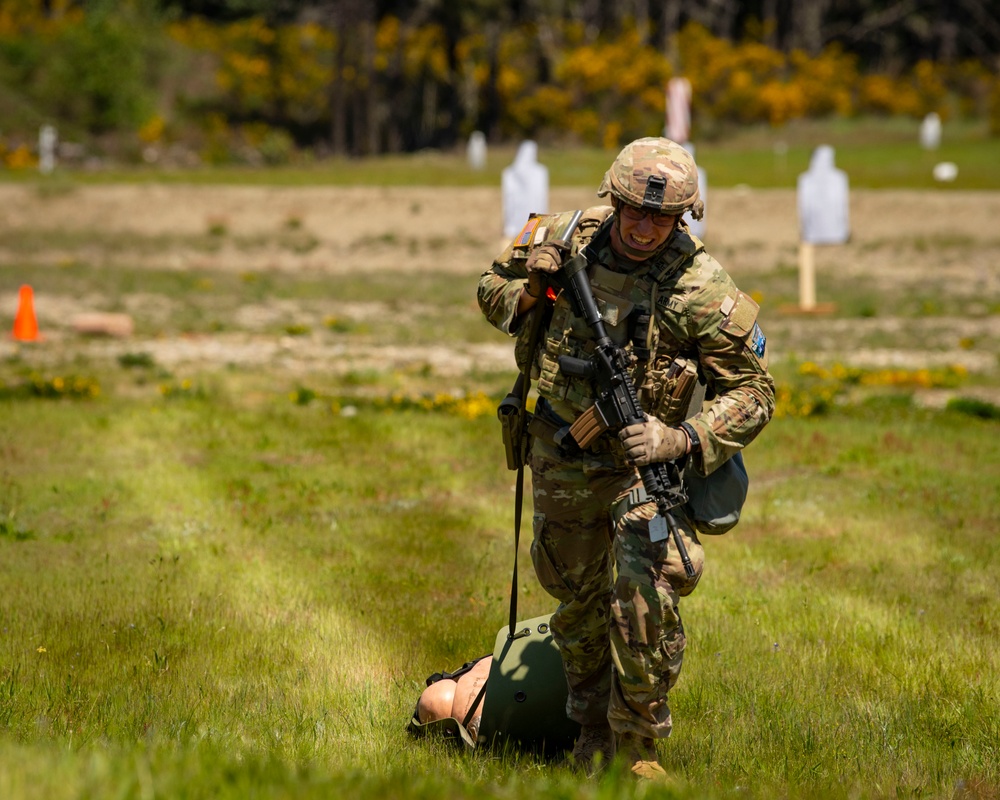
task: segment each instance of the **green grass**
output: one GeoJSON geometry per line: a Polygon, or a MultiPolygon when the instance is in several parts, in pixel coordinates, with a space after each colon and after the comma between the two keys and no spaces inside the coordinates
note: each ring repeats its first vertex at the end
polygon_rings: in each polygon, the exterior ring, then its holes
{"type": "MultiPolygon", "coordinates": [[[[885,188],[991,190],[1000,189],[1000,139],[989,135],[985,124],[960,120],[945,123],[940,149],[926,153],[918,143],[918,121],[906,119],[841,119],[797,121],[781,128],[756,125],[713,133],[712,138],[693,133],[698,163],[706,170],[710,187],[731,187],[742,183],[759,188],[793,188],[800,173],[807,169],[814,148],[822,143],[836,147],[836,164],[848,173],[852,188],[885,188]],[[959,169],[957,180],[945,185],[934,181],[932,167],[941,161],[954,161],[959,169]]],[[[167,170],[145,166],[109,168],[99,172],[61,170],[43,181],[32,171],[0,173],[0,180],[41,182],[51,192],[67,191],[76,183],[146,182],[212,184],[266,184],[284,186],[334,185],[411,186],[498,186],[502,170],[514,160],[514,145],[491,147],[483,170],[470,170],[463,149],[363,158],[336,158],[271,168],[228,166],[167,170]]],[[[597,186],[617,151],[540,142],[539,161],[548,167],[552,186],[597,186]]]]}
{"type": "Polygon", "coordinates": [[[895,120],[842,120],[797,122],[777,130],[765,127],[753,127],[717,140],[698,144],[696,154],[699,165],[705,168],[711,186],[725,187],[743,184],[759,188],[794,188],[799,174],[807,169],[814,149],[821,144],[834,146],[836,153],[836,165],[847,173],[852,188],[884,189],[888,188],[989,190],[1000,187],[1000,139],[988,135],[983,126],[959,122],[946,125],[941,147],[935,151],[923,151],[918,142],[918,123],[899,119],[895,120]],[[954,161],[960,170],[954,182],[943,184],[933,180],[933,165],[943,161],[954,161]]]}
{"type": "MultiPolygon", "coordinates": [[[[0,403],[0,586],[0,796],[17,798],[114,796],[297,797],[631,796],[635,791],[621,774],[583,783],[565,768],[522,754],[463,756],[440,744],[409,739],[403,729],[426,675],[487,652],[505,617],[511,563],[512,475],[502,468],[496,420],[361,406],[355,417],[339,416],[322,400],[296,406],[279,380],[250,403],[231,377],[193,376],[211,392],[174,398],[109,391],[94,401],[9,399],[0,403]]],[[[661,751],[668,768],[690,784],[690,797],[951,797],[960,782],[988,797],[998,788],[998,680],[997,475],[993,463],[996,422],[956,413],[869,408],[822,418],[776,420],[747,454],[753,488],[745,519],[733,534],[706,542],[709,564],[703,585],[682,605],[691,645],[684,673],[671,698],[677,730],[661,751]]],[[[544,613],[553,607],[529,575],[520,590],[523,617],[544,613]]]]}

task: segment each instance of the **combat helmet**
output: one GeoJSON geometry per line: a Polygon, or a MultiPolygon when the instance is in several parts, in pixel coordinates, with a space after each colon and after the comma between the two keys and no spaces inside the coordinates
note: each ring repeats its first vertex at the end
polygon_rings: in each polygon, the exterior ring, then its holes
{"type": "Polygon", "coordinates": [[[671,140],[660,137],[648,137],[636,140],[625,146],[606,173],[598,192],[599,197],[610,194],[621,202],[658,213],[679,215],[689,211],[695,220],[702,219],[704,206],[700,197],[697,167],[692,156],[682,146],[671,140]]]}

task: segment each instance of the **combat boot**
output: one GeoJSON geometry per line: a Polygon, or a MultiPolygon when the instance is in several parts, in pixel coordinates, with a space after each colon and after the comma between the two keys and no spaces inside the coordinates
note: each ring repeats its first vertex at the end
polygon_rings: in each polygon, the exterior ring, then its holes
{"type": "Polygon", "coordinates": [[[572,751],[571,760],[576,767],[583,769],[590,773],[598,771],[606,766],[614,758],[615,748],[615,738],[610,726],[606,723],[595,725],[583,725],[572,751]]]}
{"type": "Polygon", "coordinates": [[[667,781],[667,774],[659,762],[654,739],[640,736],[633,733],[622,733],[617,736],[617,750],[622,759],[622,763],[639,779],[658,781],[667,781]]]}

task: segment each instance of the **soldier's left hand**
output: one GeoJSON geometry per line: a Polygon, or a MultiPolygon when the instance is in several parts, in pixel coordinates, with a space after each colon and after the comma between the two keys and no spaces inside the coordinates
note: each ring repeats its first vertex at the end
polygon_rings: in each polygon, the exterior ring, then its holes
{"type": "Polygon", "coordinates": [[[619,433],[620,440],[624,446],[627,460],[635,466],[644,466],[650,463],[675,460],[688,452],[689,442],[687,435],[681,429],[667,426],[655,416],[648,415],[644,422],[625,427],[619,433]]]}

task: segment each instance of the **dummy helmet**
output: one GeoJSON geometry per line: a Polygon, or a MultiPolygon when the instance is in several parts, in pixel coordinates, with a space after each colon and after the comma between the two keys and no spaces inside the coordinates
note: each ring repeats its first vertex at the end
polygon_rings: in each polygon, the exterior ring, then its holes
{"type": "Polygon", "coordinates": [[[680,215],[690,211],[694,219],[702,219],[704,206],[700,197],[697,167],[692,156],[679,144],[663,137],[649,137],[636,140],[625,146],[606,173],[598,192],[599,198],[609,194],[623,203],[655,213],[680,215]]]}
{"type": "Polygon", "coordinates": [[[417,711],[417,717],[422,724],[452,717],[452,709],[457,687],[457,681],[447,679],[443,679],[433,683],[425,689],[418,700],[417,711]]]}

